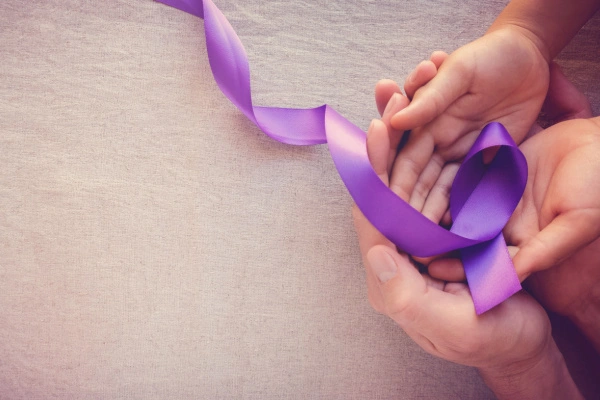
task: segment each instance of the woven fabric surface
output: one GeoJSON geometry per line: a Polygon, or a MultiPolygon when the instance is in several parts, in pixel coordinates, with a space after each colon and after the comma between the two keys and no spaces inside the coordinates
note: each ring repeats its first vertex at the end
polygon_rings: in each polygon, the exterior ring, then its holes
{"type": "MultiPolygon", "coordinates": [[[[213,81],[206,54],[202,20],[150,0],[109,0],[98,2],[67,0],[3,0],[0,4],[0,399],[285,399],[493,399],[474,369],[438,360],[418,348],[393,322],[371,310],[368,304],[363,269],[350,214],[351,201],[324,146],[298,147],[283,145],[266,137],[226,100],[213,81]]],[[[505,1],[299,1],[217,0],[217,4],[232,23],[249,53],[254,103],[258,105],[308,107],[328,103],[364,130],[376,115],[372,87],[380,77],[402,81],[414,66],[438,48],[449,52],[481,35],[504,6],[505,1]]],[[[600,112],[600,19],[592,20],[558,59],[567,74],[592,100],[595,116],[600,112]]]]}

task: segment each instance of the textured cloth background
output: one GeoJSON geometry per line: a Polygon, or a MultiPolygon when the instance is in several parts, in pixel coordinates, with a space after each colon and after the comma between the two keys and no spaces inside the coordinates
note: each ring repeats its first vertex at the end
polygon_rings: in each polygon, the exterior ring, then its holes
{"type": "MultiPolygon", "coordinates": [[[[268,139],[225,99],[214,83],[206,56],[202,20],[150,0],[75,1],[71,0],[0,1],[0,399],[126,398],[131,399],[493,399],[474,369],[443,362],[421,351],[393,322],[373,312],[368,304],[362,266],[350,214],[351,202],[325,147],[292,147],[268,139]]],[[[416,64],[436,49],[451,51],[481,35],[504,6],[505,1],[364,1],[302,1],[216,0],[244,42],[249,55],[255,104],[306,107],[328,103],[365,130],[376,113],[372,92],[376,80],[386,77],[401,81],[416,64]]],[[[596,116],[600,111],[599,18],[594,19],[558,60],[568,75],[593,101],[596,116]]]]}

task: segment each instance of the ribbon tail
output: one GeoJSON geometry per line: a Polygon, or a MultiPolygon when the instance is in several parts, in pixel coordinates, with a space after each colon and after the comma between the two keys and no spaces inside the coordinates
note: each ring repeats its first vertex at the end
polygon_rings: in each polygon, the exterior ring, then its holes
{"type": "Polygon", "coordinates": [[[328,143],[330,152],[342,179],[358,206],[375,227],[404,251],[419,256],[430,256],[461,248],[464,266],[477,314],[487,311],[517,292],[521,287],[507,250],[501,230],[522,195],[527,175],[527,166],[523,156],[501,124],[493,123],[486,126],[467,158],[473,156],[473,162],[464,161],[453,186],[451,209],[456,217],[452,231],[448,231],[430,221],[393,193],[379,178],[373,170],[366,149],[366,136],[364,132],[327,105],[306,109],[254,106],[252,101],[249,64],[245,49],[230,23],[211,0],[156,0],[204,19],[207,53],[213,75],[217,84],[226,97],[268,136],[283,143],[305,145],[328,143]],[[489,146],[502,146],[490,167],[480,171],[476,168],[484,167],[475,155],[489,146]]]}
{"type": "Polygon", "coordinates": [[[201,0],[154,0],[185,12],[191,14],[200,18],[204,18],[203,4],[201,0]]]}
{"type": "Polygon", "coordinates": [[[268,136],[283,143],[298,145],[313,145],[326,143],[326,137],[324,129],[324,106],[306,109],[254,106],[252,101],[249,64],[246,52],[241,41],[224,15],[211,0],[156,0],[204,19],[204,23],[207,51],[212,73],[217,84],[226,97],[250,120],[254,123],[268,136]]]}
{"type": "Polygon", "coordinates": [[[468,283],[477,315],[484,313],[502,302],[514,294],[521,290],[521,285],[511,259],[502,232],[492,240],[462,249],[461,254],[468,283]]]}

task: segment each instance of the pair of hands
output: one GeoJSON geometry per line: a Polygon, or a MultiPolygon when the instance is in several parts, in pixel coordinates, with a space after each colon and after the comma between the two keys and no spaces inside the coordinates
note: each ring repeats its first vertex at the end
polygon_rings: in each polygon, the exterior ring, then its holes
{"type": "MultiPolygon", "coordinates": [[[[394,192],[436,223],[450,224],[447,211],[449,189],[461,159],[468,151],[482,127],[491,120],[503,123],[518,144],[527,137],[542,107],[559,119],[589,116],[589,105],[554,66],[550,67],[533,42],[517,30],[505,29],[490,33],[449,55],[438,52],[418,66],[404,84],[408,98],[401,95],[398,86],[390,81],[381,81],[376,88],[376,101],[383,118],[372,123],[367,136],[368,153],[376,173],[394,192]],[[412,129],[412,133],[397,155],[396,150],[405,129],[412,129]]],[[[521,147],[529,165],[529,180],[523,197],[504,232],[521,280],[535,272],[529,280],[532,292],[546,307],[573,317],[589,308],[589,301],[596,295],[594,285],[600,278],[600,267],[596,267],[600,248],[600,184],[593,174],[600,168],[600,121],[576,120],[560,123],[528,139],[521,147]]],[[[454,362],[479,367],[484,376],[526,370],[554,351],[546,312],[528,294],[519,293],[480,317],[476,317],[460,261],[453,259],[419,260],[428,264],[428,274],[422,275],[415,269],[406,255],[397,252],[395,246],[374,229],[356,207],[354,217],[367,274],[370,301],[375,309],[392,317],[418,344],[431,353],[454,362]]]]}

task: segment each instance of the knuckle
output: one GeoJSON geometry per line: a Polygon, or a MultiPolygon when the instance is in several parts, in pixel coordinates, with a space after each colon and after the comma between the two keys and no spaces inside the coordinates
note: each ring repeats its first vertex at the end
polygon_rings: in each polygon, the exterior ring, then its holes
{"type": "Polygon", "coordinates": [[[545,257],[539,259],[539,261],[531,264],[528,273],[538,272],[551,266],[559,263],[560,259],[555,252],[553,246],[536,236],[531,238],[531,242],[529,246],[530,252],[533,248],[533,252],[537,254],[545,254],[545,257]]]}
{"type": "Polygon", "coordinates": [[[446,161],[442,154],[436,152],[432,155],[431,160],[431,161],[435,163],[438,167],[439,169],[443,171],[443,169],[446,163],[446,161]]]}
{"type": "Polygon", "coordinates": [[[438,115],[442,114],[445,110],[447,101],[445,95],[436,87],[430,87],[427,96],[431,104],[434,115],[438,115]]]}
{"type": "Polygon", "coordinates": [[[399,157],[398,162],[400,167],[401,175],[411,174],[413,178],[418,177],[421,171],[421,166],[416,161],[409,157],[399,157]]]}
{"type": "Polygon", "coordinates": [[[418,181],[415,186],[412,193],[411,197],[413,197],[416,199],[422,200],[426,199],[429,193],[430,189],[429,184],[428,186],[425,182],[419,181],[418,181]]]}
{"type": "Polygon", "coordinates": [[[379,296],[378,296],[371,292],[373,291],[369,291],[368,298],[369,303],[372,308],[378,313],[381,314],[385,314],[385,309],[379,296]]]}
{"type": "Polygon", "coordinates": [[[432,188],[432,192],[434,191],[439,195],[446,199],[449,199],[450,195],[451,187],[451,183],[443,182],[439,182],[432,188]]]}
{"type": "Polygon", "coordinates": [[[397,294],[393,296],[386,299],[386,313],[391,317],[396,320],[406,321],[408,323],[412,323],[418,318],[419,310],[418,306],[417,306],[408,295],[397,294]]]}
{"type": "Polygon", "coordinates": [[[403,185],[396,181],[390,184],[390,190],[401,198],[406,201],[408,201],[409,197],[410,197],[408,193],[403,186],[403,185]]]}

